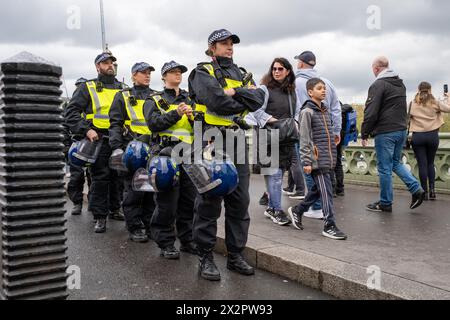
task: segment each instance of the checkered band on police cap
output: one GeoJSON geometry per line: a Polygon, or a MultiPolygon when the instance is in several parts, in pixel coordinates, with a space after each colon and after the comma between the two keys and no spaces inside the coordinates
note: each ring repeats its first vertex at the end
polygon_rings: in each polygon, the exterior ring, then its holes
{"type": "Polygon", "coordinates": [[[224,40],[230,38],[232,38],[233,43],[240,43],[240,40],[238,36],[225,29],[219,29],[221,30],[216,30],[212,32],[210,36],[208,38],[208,45],[210,46],[216,42],[224,40]]]}
{"type": "Polygon", "coordinates": [[[189,70],[185,66],[178,63],[172,60],[173,61],[168,62],[164,64],[161,70],[161,74],[163,75],[167,72],[173,69],[178,68],[180,69],[182,73],[188,72],[186,71],[189,70]]]}

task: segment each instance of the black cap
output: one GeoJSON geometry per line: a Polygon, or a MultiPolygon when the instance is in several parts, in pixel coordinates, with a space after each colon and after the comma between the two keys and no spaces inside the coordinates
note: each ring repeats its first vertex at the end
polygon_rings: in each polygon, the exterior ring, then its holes
{"type": "Polygon", "coordinates": [[[148,69],[151,71],[155,71],[155,68],[147,63],[145,62],[137,62],[139,63],[135,63],[132,68],[131,71],[133,74],[137,72],[142,72],[148,69]]]}
{"type": "Polygon", "coordinates": [[[294,57],[294,59],[300,60],[305,63],[313,67],[316,65],[316,57],[313,52],[309,51],[305,51],[300,54],[294,57]]]}
{"type": "Polygon", "coordinates": [[[236,35],[225,29],[219,29],[221,30],[216,30],[212,32],[208,38],[208,46],[210,46],[216,42],[225,40],[229,38],[231,38],[234,44],[236,44],[240,43],[240,38],[236,35]]]}
{"type": "Polygon", "coordinates": [[[76,80],[75,85],[77,86],[81,84],[82,83],[84,83],[88,81],[88,80],[82,77],[80,77],[80,78],[76,80]]]}
{"type": "Polygon", "coordinates": [[[97,64],[101,62],[106,61],[108,59],[112,59],[113,63],[114,62],[118,60],[111,54],[107,52],[104,52],[100,54],[95,58],[95,64],[97,64]]]}
{"type": "Polygon", "coordinates": [[[188,71],[188,69],[187,67],[176,62],[172,60],[173,61],[167,62],[162,66],[161,73],[163,75],[167,72],[173,69],[178,68],[180,69],[182,73],[184,73],[188,71]]]}

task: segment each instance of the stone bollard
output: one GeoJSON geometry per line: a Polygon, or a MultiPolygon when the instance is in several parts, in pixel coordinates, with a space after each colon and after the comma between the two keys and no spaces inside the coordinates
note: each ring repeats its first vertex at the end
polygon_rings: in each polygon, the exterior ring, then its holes
{"type": "Polygon", "coordinates": [[[60,78],[63,69],[35,56],[25,52],[4,61],[0,65],[0,198],[1,220],[1,287],[0,294],[3,299],[67,299],[67,257],[65,217],[64,165],[62,125],[63,120],[61,103],[60,78]]]}

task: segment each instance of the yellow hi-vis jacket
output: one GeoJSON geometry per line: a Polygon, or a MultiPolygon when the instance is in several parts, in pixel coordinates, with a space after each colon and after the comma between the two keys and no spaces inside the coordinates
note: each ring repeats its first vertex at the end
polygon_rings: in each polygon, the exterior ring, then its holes
{"type": "Polygon", "coordinates": [[[99,93],[97,90],[97,86],[95,81],[87,81],[86,84],[91,98],[92,106],[92,114],[87,114],[86,117],[87,120],[92,120],[95,127],[99,129],[109,129],[110,126],[109,115],[110,108],[114,99],[115,94],[121,90],[119,89],[113,89],[103,88],[99,93]]]}
{"type": "Polygon", "coordinates": [[[137,104],[133,106],[130,101],[130,91],[123,91],[122,93],[125,103],[127,113],[130,120],[125,120],[125,125],[129,127],[132,132],[142,135],[150,135],[151,133],[150,129],[149,129],[144,116],[143,111],[143,107],[146,100],[136,99],[137,104]]]}
{"type": "MultiPolygon", "coordinates": [[[[206,105],[196,104],[195,111],[202,112],[204,115],[204,119],[207,124],[218,126],[231,126],[236,124],[233,120],[236,117],[243,117],[249,113],[248,111],[238,114],[226,116],[224,115],[220,115],[209,110],[206,105]]],[[[233,89],[243,87],[243,83],[237,80],[225,78],[227,86],[223,89],[233,89]]],[[[203,67],[208,71],[210,75],[216,78],[213,65],[211,64],[204,64],[203,67]]]]}
{"type": "MultiPolygon", "coordinates": [[[[192,144],[194,139],[193,133],[193,129],[190,122],[186,115],[183,115],[181,119],[174,125],[168,129],[164,131],[156,133],[160,136],[174,137],[183,142],[190,144],[192,144]]],[[[177,111],[178,105],[169,105],[169,108],[166,110],[163,109],[159,102],[159,101],[163,99],[160,95],[154,95],[152,97],[156,104],[156,106],[160,109],[161,113],[167,113],[176,109],[177,111]]]]}

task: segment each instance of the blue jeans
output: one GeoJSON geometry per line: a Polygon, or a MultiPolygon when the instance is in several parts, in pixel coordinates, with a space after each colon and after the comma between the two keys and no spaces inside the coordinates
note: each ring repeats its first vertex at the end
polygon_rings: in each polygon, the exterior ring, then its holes
{"type": "MultiPolygon", "coordinates": [[[[305,180],[308,192],[315,186],[315,183],[313,178],[311,174],[306,174],[303,170],[303,163],[301,163],[301,171],[305,180]]],[[[314,210],[321,210],[322,208],[322,206],[320,198],[317,201],[316,200],[312,206],[313,211],[314,210]]],[[[299,156],[299,160],[300,158],[300,154],[299,149],[300,151],[300,145],[296,145],[296,149],[297,149],[299,156]]]]}
{"type": "Polygon", "coordinates": [[[282,169],[278,169],[273,175],[268,175],[264,176],[269,199],[268,207],[273,209],[276,210],[282,210],[281,204],[282,190],[282,185],[283,171],[282,169]]]}
{"type": "Polygon", "coordinates": [[[406,167],[401,160],[402,152],[406,139],[406,130],[402,131],[399,131],[375,135],[375,146],[377,161],[377,167],[379,175],[380,185],[380,203],[387,206],[393,204],[393,190],[392,173],[394,172],[404,183],[407,187],[410,193],[414,194],[421,189],[419,182],[406,167]]]}

